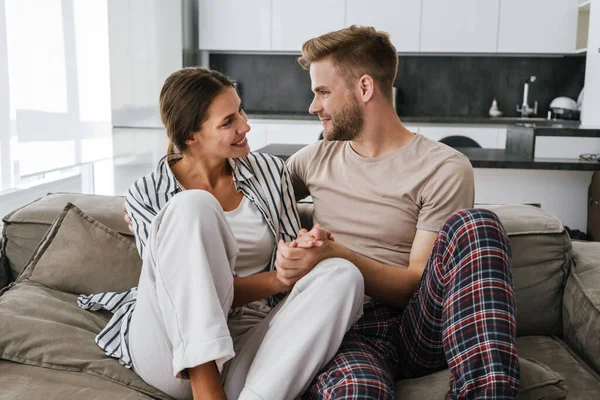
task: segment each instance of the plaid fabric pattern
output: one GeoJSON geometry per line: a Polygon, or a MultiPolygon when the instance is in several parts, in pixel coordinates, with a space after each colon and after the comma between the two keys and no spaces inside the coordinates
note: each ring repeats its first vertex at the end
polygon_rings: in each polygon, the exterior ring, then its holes
{"type": "Polygon", "coordinates": [[[399,379],[415,378],[449,367],[452,375],[446,399],[515,399],[518,391],[520,372],[515,345],[516,329],[516,309],[511,268],[509,242],[501,222],[492,211],[480,209],[460,210],[449,217],[439,234],[418,287],[405,310],[395,310],[381,303],[367,304],[363,316],[347,334],[337,354],[315,378],[305,395],[304,399],[394,399],[394,382],[399,379]]]}

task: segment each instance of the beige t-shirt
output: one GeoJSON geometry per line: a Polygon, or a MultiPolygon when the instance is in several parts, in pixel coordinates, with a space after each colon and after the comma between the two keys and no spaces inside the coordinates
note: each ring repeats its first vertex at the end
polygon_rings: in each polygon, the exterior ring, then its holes
{"type": "Polygon", "coordinates": [[[323,140],[305,147],[290,158],[288,162],[297,201],[309,195],[313,198],[315,208],[313,221],[332,231],[336,240],[354,252],[382,263],[395,266],[408,266],[409,257],[416,230],[439,231],[448,217],[456,210],[474,207],[474,178],[472,166],[466,157],[452,148],[416,134],[408,144],[392,152],[377,158],[364,158],[356,153],[349,142],[323,140]]]}

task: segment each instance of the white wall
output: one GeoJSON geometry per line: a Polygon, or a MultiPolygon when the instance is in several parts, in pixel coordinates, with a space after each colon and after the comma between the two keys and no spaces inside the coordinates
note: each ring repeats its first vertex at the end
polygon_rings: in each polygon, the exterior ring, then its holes
{"type": "Polygon", "coordinates": [[[586,67],[585,88],[581,119],[583,125],[600,126],[600,0],[593,0],[590,8],[588,44],[586,67]]]}

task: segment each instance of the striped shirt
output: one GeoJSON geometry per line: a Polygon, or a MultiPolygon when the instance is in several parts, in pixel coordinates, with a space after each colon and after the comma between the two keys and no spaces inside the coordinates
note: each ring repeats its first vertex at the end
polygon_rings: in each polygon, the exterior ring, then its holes
{"type": "MultiPolygon", "coordinates": [[[[299,215],[296,207],[290,175],[283,161],[278,158],[263,153],[251,153],[244,158],[228,160],[233,172],[235,188],[255,204],[275,238],[288,242],[296,238],[300,227],[299,215]]],[[[170,163],[179,159],[179,155],[169,155],[162,158],[154,172],[141,178],[131,186],[126,197],[127,213],[130,218],[135,235],[136,244],[141,258],[143,259],[152,221],[159,211],[171,198],[184,189],[178,182],[170,167],[170,163]]],[[[113,312],[113,316],[104,329],[96,336],[95,340],[99,347],[103,349],[106,355],[119,359],[122,365],[131,368],[132,364],[129,350],[128,337],[129,327],[137,296],[137,287],[121,293],[111,292],[79,296],[77,302],[79,307],[94,311],[103,309],[113,312]]],[[[277,246],[274,245],[270,263],[266,270],[274,270],[277,246]]],[[[279,294],[268,299],[273,308],[285,295],[279,294]]]]}

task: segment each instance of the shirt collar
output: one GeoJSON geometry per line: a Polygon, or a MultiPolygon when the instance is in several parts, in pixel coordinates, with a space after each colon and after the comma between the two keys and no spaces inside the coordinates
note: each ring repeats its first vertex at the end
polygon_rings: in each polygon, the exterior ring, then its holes
{"type": "MultiPolygon", "coordinates": [[[[180,159],[182,158],[181,154],[172,153],[164,156],[158,163],[155,173],[159,180],[161,177],[169,182],[173,184],[163,184],[158,190],[158,192],[165,193],[175,194],[179,191],[181,187],[170,167],[169,162],[180,159]]],[[[231,158],[227,160],[232,169],[234,181],[237,187],[238,183],[254,177],[253,169],[246,158],[231,158]]]]}

